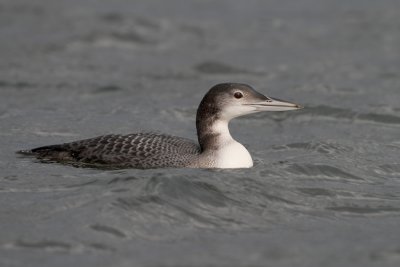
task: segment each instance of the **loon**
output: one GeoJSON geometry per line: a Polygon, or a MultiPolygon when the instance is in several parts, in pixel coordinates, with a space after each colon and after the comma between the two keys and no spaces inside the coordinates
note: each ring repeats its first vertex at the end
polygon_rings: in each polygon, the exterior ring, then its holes
{"type": "Polygon", "coordinates": [[[86,165],[106,166],[124,168],[141,168],[139,169],[170,167],[209,168],[249,168],[253,166],[253,160],[248,150],[231,136],[228,126],[230,120],[234,118],[248,114],[264,111],[281,111],[298,109],[303,108],[296,104],[266,96],[258,92],[247,84],[233,83],[222,83],[214,86],[206,93],[197,110],[196,123],[198,144],[189,139],[157,133],[136,133],[125,135],[117,135],[113,134],[67,143],[45,146],[18,152],[27,155],[33,155],[40,159],[63,163],[78,163],[86,165]]]}

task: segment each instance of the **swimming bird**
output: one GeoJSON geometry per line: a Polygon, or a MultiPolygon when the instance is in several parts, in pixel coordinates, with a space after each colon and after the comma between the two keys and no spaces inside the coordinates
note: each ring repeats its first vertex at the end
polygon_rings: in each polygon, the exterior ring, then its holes
{"type": "Polygon", "coordinates": [[[248,150],[231,136],[228,126],[231,119],[248,114],[265,111],[281,111],[298,109],[303,108],[296,104],[266,96],[258,92],[247,84],[233,83],[222,83],[214,86],[206,93],[197,110],[196,123],[198,144],[189,139],[157,133],[136,133],[125,135],[110,134],[83,140],[60,144],[39,147],[30,150],[20,151],[20,153],[33,155],[40,159],[65,163],[76,163],[100,166],[106,166],[124,168],[151,168],[174,167],[209,168],[249,168],[253,166],[253,160],[248,150]]]}

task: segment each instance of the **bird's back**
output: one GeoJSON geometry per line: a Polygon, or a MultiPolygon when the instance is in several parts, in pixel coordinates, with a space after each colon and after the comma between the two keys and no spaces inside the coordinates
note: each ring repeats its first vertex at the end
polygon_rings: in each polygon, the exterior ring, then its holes
{"type": "Polygon", "coordinates": [[[189,139],[156,133],[138,133],[126,135],[106,135],[74,142],[35,148],[28,152],[35,155],[39,158],[53,161],[89,164],[98,164],[119,167],[152,168],[163,167],[185,167],[191,165],[196,159],[200,153],[200,147],[189,139]]]}

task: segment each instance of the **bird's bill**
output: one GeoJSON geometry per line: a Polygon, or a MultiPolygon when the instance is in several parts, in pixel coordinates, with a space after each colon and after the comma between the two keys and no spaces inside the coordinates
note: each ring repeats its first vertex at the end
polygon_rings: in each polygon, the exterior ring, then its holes
{"type": "Polygon", "coordinates": [[[269,97],[267,100],[259,102],[253,103],[244,104],[244,105],[253,107],[258,111],[284,111],[291,110],[302,109],[303,107],[297,104],[282,100],[274,98],[269,97]]]}

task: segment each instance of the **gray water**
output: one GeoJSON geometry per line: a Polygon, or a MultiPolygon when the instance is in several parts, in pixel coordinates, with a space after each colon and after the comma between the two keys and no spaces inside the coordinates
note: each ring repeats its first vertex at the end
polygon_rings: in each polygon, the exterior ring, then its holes
{"type": "Polygon", "coordinates": [[[382,0],[220,1],[150,1],[1,0],[0,8],[0,266],[364,266],[399,266],[400,262],[400,5],[399,1],[382,0]],[[175,169],[137,170],[102,170],[41,163],[15,154],[16,150],[92,137],[108,133],[125,133],[153,130],[196,139],[194,126],[196,106],[211,85],[225,81],[249,83],[260,92],[304,105],[301,111],[256,114],[234,120],[231,124],[231,132],[252,154],[256,166],[250,169],[226,170],[175,169]]]}

